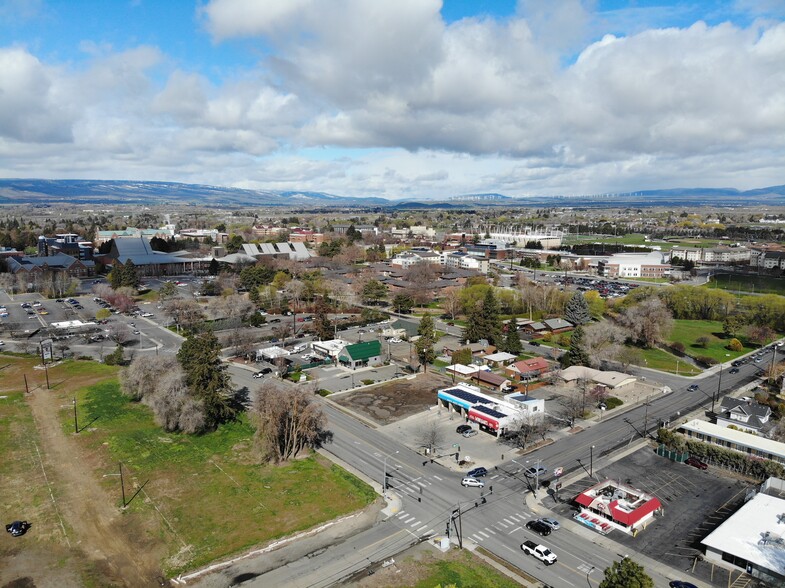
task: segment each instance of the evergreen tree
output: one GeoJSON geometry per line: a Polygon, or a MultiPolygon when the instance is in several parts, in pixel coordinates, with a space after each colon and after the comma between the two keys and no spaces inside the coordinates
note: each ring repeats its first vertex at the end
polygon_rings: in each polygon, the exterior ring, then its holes
{"type": "Polygon", "coordinates": [[[497,346],[501,345],[502,339],[502,335],[501,324],[499,318],[499,307],[492,288],[488,288],[484,298],[479,304],[474,306],[468,313],[467,327],[464,330],[464,340],[471,342],[475,342],[481,339],[487,339],[489,343],[497,346]]]}
{"type": "Polygon", "coordinates": [[[422,318],[418,327],[418,333],[419,337],[415,344],[415,349],[419,360],[425,371],[427,371],[427,365],[435,360],[436,354],[433,347],[436,341],[436,336],[434,323],[430,314],[425,314],[422,318]]]}
{"type": "Polygon", "coordinates": [[[599,584],[599,588],[654,588],[654,583],[650,576],[646,574],[644,568],[626,556],[620,561],[616,561],[609,567],[605,569],[603,581],[599,584]]]}
{"type": "Polygon", "coordinates": [[[220,270],[220,264],[214,257],[210,262],[208,270],[209,275],[214,276],[218,275],[218,274],[220,270]]]}
{"type": "Polygon", "coordinates": [[[563,361],[564,367],[574,366],[590,366],[589,357],[584,347],[584,332],[582,327],[578,326],[572,332],[570,340],[570,346],[567,352],[563,356],[563,361]]]}
{"type": "Polygon", "coordinates": [[[230,378],[226,366],[220,359],[220,345],[216,337],[211,331],[189,336],[183,343],[177,354],[178,359],[185,373],[186,383],[192,395],[203,402],[205,413],[206,425],[213,428],[219,424],[233,419],[236,413],[236,409],[233,402],[230,378]]]}
{"type": "Polygon", "coordinates": [[[137,268],[131,259],[128,259],[125,265],[122,269],[122,281],[121,286],[125,286],[134,288],[138,288],[140,284],[140,280],[137,268]]]}
{"type": "Polygon", "coordinates": [[[522,351],[522,346],[516,325],[515,325],[514,318],[507,326],[507,331],[506,331],[502,346],[502,350],[515,355],[519,355],[522,351]]]}
{"type": "Polygon", "coordinates": [[[588,303],[582,293],[578,291],[574,293],[568,302],[565,308],[565,319],[577,327],[591,322],[591,315],[588,303]]]}
{"type": "Polygon", "coordinates": [[[313,323],[314,332],[320,340],[330,340],[334,334],[334,328],[327,316],[328,309],[323,299],[320,299],[316,304],[314,311],[314,325],[313,323]]]}

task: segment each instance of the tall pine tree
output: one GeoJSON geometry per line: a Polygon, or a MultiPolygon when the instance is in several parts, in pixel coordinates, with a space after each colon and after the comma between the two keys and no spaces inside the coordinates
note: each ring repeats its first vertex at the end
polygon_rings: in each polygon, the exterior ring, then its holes
{"type": "Polygon", "coordinates": [[[423,367],[427,372],[427,365],[435,360],[436,354],[433,347],[436,341],[436,336],[434,323],[430,314],[425,314],[422,318],[418,327],[418,333],[419,337],[415,344],[415,348],[419,362],[423,367]]]}
{"type": "Polygon", "coordinates": [[[569,350],[563,356],[563,367],[576,366],[590,366],[589,357],[584,347],[584,332],[582,327],[578,326],[572,331],[569,350]]]}
{"type": "Polygon", "coordinates": [[[588,303],[581,292],[576,291],[567,303],[565,309],[565,319],[575,326],[579,326],[587,324],[591,321],[591,315],[588,303]]]}
{"type": "Polygon", "coordinates": [[[510,354],[519,355],[522,351],[522,346],[514,319],[508,323],[502,346],[502,350],[510,354]]]}
{"type": "Polygon", "coordinates": [[[502,345],[502,331],[499,316],[499,307],[492,288],[488,288],[482,301],[472,309],[468,314],[467,326],[464,330],[464,340],[471,342],[475,342],[481,339],[487,339],[489,343],[498,346],[502,345]]]}
{"type": "Polygon", "coordinates": [[[183,343],[177,354],[178,359],[185,373],[186,383],[192,395],[202,401],[204,406],[206,425],[211,428],[215,428],[218,424],[232,420],[236,414],[231,386],[231,382],[226,366],[220,359],[220,344],[212,331],[189,336],[183,343]]]}

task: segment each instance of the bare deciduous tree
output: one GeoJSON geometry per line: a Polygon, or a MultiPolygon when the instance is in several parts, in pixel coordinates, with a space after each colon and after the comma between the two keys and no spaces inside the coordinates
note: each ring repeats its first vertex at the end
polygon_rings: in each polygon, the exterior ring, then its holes
{"type": "Polygon", "coordinates": [[[445,440],[444,434],[436,421],[429,421],[418,430],[416,440],[419,446],[427,448],[429,453],[431,454],[442,446],[445,440]]]}
{"type": "Polygon", "coordinates": [[[626,332],[620,327],[609,321],[602,321],[584,327],[584,331],[583,346],[589,358],[592,367],[597,367],[601,365],[605,362],[615,361],[623,348],[623,345],[626,338],[626,332]]]}
{"type": "Polygon", "coordinates": [[[451,287],[444,290],[442,301],[443,307],[445,311],[453,321],[459,312],[461,307],[460,289],[456,287],[451,287]]]}
{"type": "Polygon", "coordinates": [[[577,389],[567,390],[559,399],[559,404],[558,415],[572,426],[574,426],[575,420],[583,416],[585,403],[581,390],[577,389]]]}
{"type": "Polygon", "coordinates": [[[264,461],[283,462],[295,457],[305,449],[317,447],[325,435],[326,419],[320,406],[314,401],[314,390],[311,386],[295,387],[289,386],[281,381],[267,381],[258,391],[252,408],[257,422],[256,441],[264,461]]]}
{"type": "Polygon", "coordinates": [[[110,340],[119,345],[122,345],[128,341],[132,335],[127,323],[114,321],[109,326],[107,336],[110,340]]]}
{"type": "Polygon", "coordinates": [[[154,394],[156,390],[157,383],[164,374],[179,370],[179,363],[174,355],[163,355],[154,357],[139,357],[134,360],[121,372],[121,388],[124,394],[136,400],[141,400],[154,394]]]}
{"type": "Polygon", "coordinates": [[[637,304],[626,309],[620,316],[620,321],[628,330],[631,339],[645,347],[652,347],[663,340],[669,333],[673,324],[672,314],[659,298],[653,297],[644,300],[637,304]]]}

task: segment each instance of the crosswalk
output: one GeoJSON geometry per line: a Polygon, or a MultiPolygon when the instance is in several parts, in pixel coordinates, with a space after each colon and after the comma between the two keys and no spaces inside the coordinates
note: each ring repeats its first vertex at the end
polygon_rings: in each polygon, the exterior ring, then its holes
{"type": "Polygon", "coordinates": [[[523,527],[529,519],[533,518],[533,514],[524,511],[511,514],[507,514],[489,525],[467,536],[478,543],[488,540],[494,535],[511,535],[523,529],[523,527]]]}
{"type": "Polygon", "coordinates": [[[432,536],[436,534],[433,528],[429,528],[430,524],[425,524],[415,516],[404,510],[400,510],[395,516],[400,523],[413,533],[419,536],[432,536]]]}

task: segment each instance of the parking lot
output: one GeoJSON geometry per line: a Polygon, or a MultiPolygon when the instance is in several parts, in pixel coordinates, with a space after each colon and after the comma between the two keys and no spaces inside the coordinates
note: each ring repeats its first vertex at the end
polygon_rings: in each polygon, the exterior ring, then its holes
{"type": "MultiPolygon", "coordinates": [[[[608,537],[635,551],[639,551],[676,569],[691,569],[695,560],[702,552],[700,541],[725,520],[742,505],[746,492],[752,485],[747,482],[730,477],[726,472],[711,467],[705,471],[658,456],[651,447],[647,447],[595,472],[596,480],[615,479],[654,496],[660,500],[664,509],[664,516],[656,517],[635,537],[614,530],[608,537]]],[[[559,497],[563,502],[555,506],[549,497],[543,503],[563,518],[571,517],[576,511],[572,503],[575,496],[595,483],[588,477],[560,490],[559,497]]],[[[712,584],[710,565],[700,562],[693,573],[712,584]]],[[[727,580],[727,573],[723,572],[720,581],[727,580]]],[[[716,570],[713,584],[718,580],[716,570]]]]}

